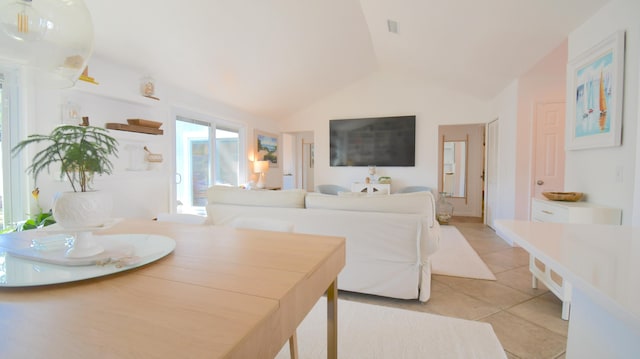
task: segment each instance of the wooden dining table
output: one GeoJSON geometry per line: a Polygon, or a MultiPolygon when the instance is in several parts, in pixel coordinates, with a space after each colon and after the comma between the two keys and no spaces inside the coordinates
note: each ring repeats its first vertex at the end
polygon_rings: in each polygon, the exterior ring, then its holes
{"type": "MultiPolygon", "coordinates": [[[[329,358],[337,358],[337,277],[345,263],[345,238],[289,233],[260,231],[217,226],[180,224],[139,219],[126,219],[106,229],[94,231],[94,236],[120,234],[155,234],[175,239],[176,245],[173,252],[158,260],[136,268],[96,278],[49,285],[10,287],[0,287],[0,358],[273,358],[287,342],[303,319],[323,294],[327,294],[327,353],[329,358]]],[[[0,247],[25,243],[38,234],[35,230],[0,236],[0,247]]]]}

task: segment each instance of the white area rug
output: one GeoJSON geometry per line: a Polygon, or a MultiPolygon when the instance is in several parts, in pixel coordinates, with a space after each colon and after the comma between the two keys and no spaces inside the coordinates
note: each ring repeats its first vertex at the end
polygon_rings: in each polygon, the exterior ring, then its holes
{"type": "MultiPolygon", "coordinates": [[[[382,359],[457,358],[494,359],[507,358],[490,324],[406,310],[339,300],[338,307],[338,357],[342,359],[382,359]]],[[[304,359],[326,359],[326,298],[323,296],[297,329],[299,352],[299,358],[304,359]]],[[[288,341],[276,358],[281,359],[290,358],[288,341]]]]}
{"type": "Polygon", "coordinates": [[[490,280],[496,280],[495,276],[470,245],[458,229],[452,226],[444,225],[440,226],[441,232],[440,243],[440,247],[436,253],[432,256],[432,273],[434,274],[490,280]]]}

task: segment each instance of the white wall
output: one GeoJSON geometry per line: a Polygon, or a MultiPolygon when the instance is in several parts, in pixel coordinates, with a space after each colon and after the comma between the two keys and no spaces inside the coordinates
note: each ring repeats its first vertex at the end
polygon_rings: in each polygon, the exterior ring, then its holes
{"type": "Polygon", "coordinates": [[[508,86],[493,100],[491,105],[493,118],[498,118],[499,123],[498,132],[498,147],[497,170],[498,174],[497,185],[497,208],[494,209],[494,219],[515,219],[516,179],[516,157],[518,144],[516,140],[518,108],[517,109],[519,81],[515,80],[508,86]]]}
{"type": "MultiPolygon", "coordinates": [[[[156,101],[142,97],[139,93],[140,80],[145,72],[115,64],[104,58],[93,56],[89,63],[89,75],[95,78],[99,85],[94,85],[79,81],[73,89],[49,90],[32,83],[28,85],[36,89],[34,99],[27,107],[28,120],[22,134],[46,133],[63,121],[62,110],[64,105],[70,102],[79,105],[81,116],[89,116],[91,125],[103,127],[106,122],[126,123],[126,118],[140,118],[163,122],[164,135],[157,136],[119,131],[110,131],[120,144],[119,158],[114,159],[114,175],[97,177],[94,188],[111,192],[114,198],[114,217],[152,217],[161,212],[170,211],[171,196],[170,187],[175,177],[174,160],[174,145],[175,129],[173,117],[176,107],[213,118],[240,125],[249,140],[244,144],[249,154],[253,149],[253,129],[257,126],[260,130],[279,133],[279,126],[272,121],[258,118],[218,102],[163,83],[161,79],[156,80],[156,95],[161,101],[156,101]],[[152,152],[163,154],[164,162],[159,170],[141,172],[129,170],[129,147],[148,145],[152,152]]],[[[43,208],[48,209],[56,192],[71,190],[69,183],[58,181],[58,173],[43,174],[36,185],[40,187],[40,201],[43,208]]],[[[281,171],[269,171],[268,180],[279,185],[282,179],[281,171]]],[[[34,152],[30,152],[25,158],[27,165],[34,152]]]]}
{"type": "Polygon", "coordinates": [[[590,202],[621,208],[623,212],[623,224],[632,224],[634,206],[637,211],[640,206],[637,199],[634,204],[634,191],[638,191],[636,172],[638,128],[638,95],[640,38],[640,22],[637,17],[640,12],[640,0],[615,0],[606,5],[590,19],[570,34],[569,39],[568,57],[570,61],[618,30],[626,30],[626,45],[624,91],[622,146],[606,148],[566,151],[565,190],[584,192],[590,202]],[[623,176],[622,181],[616,181],[616,170],[622,168],[623,176]]]}
{"type": "MultiPolygon", "coordinates": [[[[567,42],[563,41],[559,46],[548,54],[518,79],[517,149],[515,174],[516,178],[515,197],[515,219],[528,220],[533,187],[533,173],[534,165],[533,161],[534,151],[533,135],[534,131],[535,104],[546,102],[565,102],[566,88],[567,42]]],[[[562,167],[563,162],[557,164],[562,167]]]]}
{"type": "Polygon", "coordinates": [[[334,184],[350,187],[351,182],[362,182],[368,173],[366,167],[329,167],[329,120],[336,119],[399,115],[416,115],[416,167],[378,167],[377,175],[392,177],[392,192],[408,185],[422,185],[437,189],[438,124],[449,124],[485,123],[491,120],[488,104],[465,95],[440,88],[435,88],[413,77],[399,73],[375,72],[369,76],[323,99],[284,120],[283,126],[288,132],[313,131],[315,138],[315,184],[334,184]]]}

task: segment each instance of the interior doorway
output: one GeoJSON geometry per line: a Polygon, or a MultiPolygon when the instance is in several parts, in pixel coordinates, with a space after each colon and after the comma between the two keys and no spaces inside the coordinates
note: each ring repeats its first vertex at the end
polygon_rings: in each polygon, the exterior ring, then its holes
{"type": "Polygon", "coordinates": [[[303,189],[310,192],[315,191],[314,174],[315,161],[314,156],[314,131],[304,131],[302,132],[293,132],[283,134],[283,188],[288,189],[294,188],[303,189]]]}
{"type": "Polygon", "coordinates": [[[498,149],[498,138],[499,120],[495,119],[487,124],[486,135],[485,139],[486,145],[485,181],[485,218],[484,223],[495,230],[494,223],[498,205],[497,191],[498,187],[498,158],[499,154],[498,149]]]}
{"type": "Polygon", "coordinates": [[[439,170],[438,187],[440,193],[446,193],[448,201],[454,205],[454,216],[463,217],[483,217],[484,163],[484,146],[485,124],[467,124],[463,125],[439,125],[439,153],[438,166],[439,170]]]}
{"type": "Polygon", "coordinates": [[[532,183],[532,197],[542,198],[542,192],[551,191],[564,191],[564,163],[565,155],[564,151],[565,115],[565,102],[542,102],[535,105],[533,140],[534,145],[533,154],[533,163],[534,165],[532,183]]]}

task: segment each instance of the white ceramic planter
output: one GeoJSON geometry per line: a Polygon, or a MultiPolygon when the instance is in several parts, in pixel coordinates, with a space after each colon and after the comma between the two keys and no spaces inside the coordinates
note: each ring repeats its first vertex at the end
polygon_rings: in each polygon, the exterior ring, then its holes
{"type": "Polygon", "coordinates": [[[93,238],[91,229],[103,226],[111,218],[112,204],[112,198],[107,192],[92,191],[90,192],[64,192],[54,201],[52,209],[53,215],[57,223],[66,230],[75,232],[74,237],[73,244],[66,253],[66,257],[79,258],[94,256],[105,251],[93,238]]]}
{"type": "Polygon", "coordinates": [[[103,226],[111,218],[112,206],[112,198],[107,192],[99,191],[93,191],[89,192],[64,192],[54,201],[52,210],[54,218],[59,225],[66,229],[83,229],[103,226]]]}

